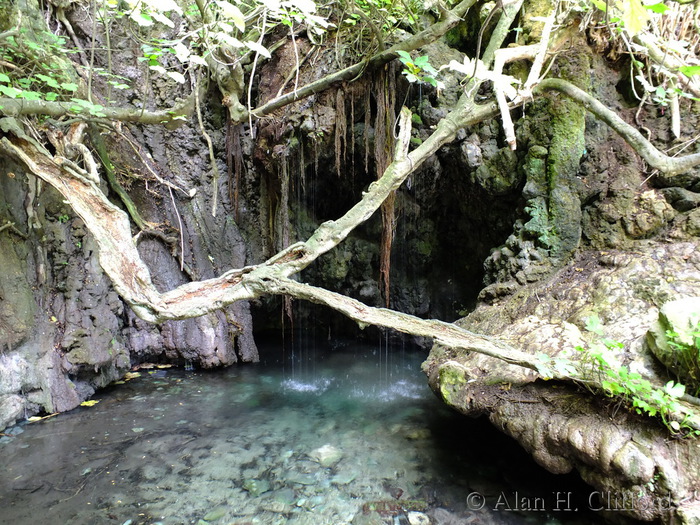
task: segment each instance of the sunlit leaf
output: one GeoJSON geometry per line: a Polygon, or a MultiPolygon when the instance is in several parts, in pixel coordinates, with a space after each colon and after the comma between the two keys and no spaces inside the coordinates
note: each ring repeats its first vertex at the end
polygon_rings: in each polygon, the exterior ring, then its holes
{"type": "Polygon", "coordinates": [[[664,4],[663,2],[660,2],[655,4],[649,5],[644,5],[645,9],[647,9],[655,13],[662,14],[669,10],[669,7],[664,4]]]}
{"type": "Polygon", "coordinates": [[[235,48],[239,48],[244,47],[244,43],[239,40],[224,33],[220,32],[215,35],[217,39],[235,48]]]}
{"type": "Polygon", "coordinates": [[[626,30],[630,36],[634,36],[645,28],[650,18],[649,12],[645,9],[640,0],[624,0],[623,5],[623,13],[621,18],[626,30]]]}
{"type": "Polygon", "coordinates": [[[154,18],[153,19],[167,26],[167,27],[174,28],[175,26],[174,22],[172,20],[162,13],[155,12],[150,15],[154,18]]]}
{"type": "Polygon", "coordinates": [[[241,32],[245,31],[245,18],[239,8],[228,2],[224,0],[217,0],[216,3],[220,10],[223,16],[231,21],[236,27],[241,32]]]}
{"type": "Polygon", "coordinates": [[[271,58],[271,55],[267,49],[259,43],[251,41],[246,41],[245,46],[259,54],[267,58],[271,58]]]}
{"type": "Polygon", "coordinates": [[[670,396],[674,398],[679,398],[685,394],[685,385],[678,383],[677,385],[674,381],[670,381],[664,386],[664,391],[670,396]]]}
{"type": "Polygon", "coordinates": [[[167,73],[168,76],[174,80],[179,83],[184,84],[186,80],[184,76],[181,73],[172,71],[167,73]]]}
{"type": "Polygon", "coordinates": [[[585,328],[589,331],[595,333],[599,335],[603,335],[602,324],[599,317],[594,314],[586,319],[586,323],[585,328]]]}
{"type": "Polygon", "coordinates": [[[189,55],[188,59],[190,63],[205,66],[207,66],[205,59],[198,55],[189,55]]]}
{"type": "Polygon", "coordinates": [[[154,71],[159,73],[164,74],[166,73],[166,69],[164,67],[157,65],[153,65],[149,66],[149,68],[154,71]]]}
{"type": "Polygon", "coordinates": [[[137,372],[128,372],[124,375],[123,379],[126,380],[130,380],[136,378],[141,377],[141,373],[137,372]]]}
{"type": "Polygon", "coordinates": [[[97,400],[88,400],[81,403],[80,402],[80,406],[89,407],[91,407],[99,403],[101,401],[97,400]]]}
{"type": "Polygon", "coordinates": [[[605,1],[600,0],[591,0],[591,3],[598,9],[604,12],[608,11],[607,10],[607,6],[605,1]]]}
{"type": "Polygon", "coordinates": [[[289,3],[292,7],[297,9],[301,11],[306,14],[310,14],[315,12],[317,7],[315,2],[311,0],[290,0],[289,3]]]}
{"type": "Polygon", "coordinates": [[[154,12],[165,12],[174,11],[178,13],[182,13],[181,9],[175,0],[145,0],[146,5],[154,12]]]}
{"type": "Polygon", "coordinates": [[[190,54],[190,49],[181,42],[178,42],[173,48],[177,59],[182,63],[187,61],[190,54]]]}
{"type": "Polygon", "coordinates": [[[10,83],[10,77],[3,73],[0,73],[0,82],[3,82],[10,83]]]}
{"type": "Polygon", "coordinates": [[[700,66],[682,66],[678,68],[679,72],[687,76],[689,76],[700,75],[700,66]]]}
{"type": "Polygon", "coordinates": [[[264,6],[271,11],[276,12],[280,11],[281,5],[279,0],[260,0],[260,3],[264,6]]]}
{"type": "Polygon", "coordinates": [[[142,12],[134,11],[129,17],[139,25],[143,27],[148,27],[154,24],[152,17],[142,12]]]}

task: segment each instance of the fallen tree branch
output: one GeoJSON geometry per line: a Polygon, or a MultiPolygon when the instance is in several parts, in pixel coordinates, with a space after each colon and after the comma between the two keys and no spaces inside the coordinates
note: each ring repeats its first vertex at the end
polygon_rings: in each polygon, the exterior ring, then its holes
{"type": "Polygon", "coordinates": [[[183,118],[191,115],[194,104],[195,91],[172,109],[157,111],[148,111],[137,108],[115,108],[103,107],[100,111],[101,116],[97,117],[90,112],[89,108],[70,102],[0,98],[0,115],[12,117],[27,115],[41,115],[56,118],[71,115],[95,120],[99,118],[125,122],[136,122],[144,124],[164,124],[175,123],[183,118]]]}
{"type": "Polygon", "coordinates": [[[700,165],[700,153],[692,154],[681,157],[669,157],[655,147],[635,128],[626,122],[618,115],[592,96],[569,82],[559,79],[545,79],[535,87],[534,92],[541,92],[549,90],[557,91],[578,102],[589,111],[607,124],[621,136],[650,166],[668,175],[676,175],[686,172],[696,166],[700,165]]]}
{"type": "Polygon", "coordinates": [[[286,295],[327,306],[345,315],[359,324],[361,328],[371,325],[389,328],[408,334],[432,338],[436,342],[452,348],[473,351],[499,359],[511,364],[538,371],[543,363],[531,354],[524,353],[504,343],[489,337],[471,332],[454,324],[432,319],[427,320],[386,308],[371,307],[357,300],[329,290],[298,282],[288,278],[281,277],[268,279],[263,287],[267,294],[286,295]]]}
{"type": "Polygon", "coordinates": [[[81,168],[74,166],[70,171],[53,159],[50,154],[23,134],[16,126],[9,123],[4,128],[7,135],[0,140],[0,152],[18,160],[31,172],[57,189],[86,224],[98,244],[100,263],[112,281],[116,290],[142,319],[156,323],[174,319],[182,319],[200,316],[241,300],[256,298],[261,292],[257,284],[270,277],[288,277],[308,266],[317,258],[342,242],[353,229],[371,216],[391,192],[398,188],[407,177],[444,144],[453,140],[458,130],[469,124],[482,121],[495,115],[496,109],[494,105],[474,106],[463,96],[455,110],[441,121],[434,133],[412,152],[407,154],[405,148],[410,137],[410,111],[403,109],[400,119],[400,135],[396,157],[380,179],[371,184],[361,200],[338,220],[323,223],[306,242],[293,245],[258,266],[232,270],[216,278],[189,283],[161,294],[152,283],[149,270],[141,259],[132,240],[128,216],[109,201],[96,184],[80,172],[81,168]]]}

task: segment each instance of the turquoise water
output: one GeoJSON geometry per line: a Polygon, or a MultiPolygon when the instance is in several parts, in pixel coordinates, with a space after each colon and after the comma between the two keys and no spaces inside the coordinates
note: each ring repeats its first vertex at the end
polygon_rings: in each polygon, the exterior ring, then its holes
{"type": "Polygon", "coordinates": [[[565,524],[603,523],[599,515],[554,511],[554,492],[563,491],[579,499],[591,491],[571,477],[551,477],[538,468],[511,440],[490,428],[486,422],[467,419],[448,410],[432,395],[420,370],[425,351],[378,346],[342,346],[309,345],[291,352],[269,347],[263,353],[264,363],[211,372],[174,369],[140,370],[140,376],[95,395],[96,405],[10,429],[0,441],[3,474],[0,478],[0,523],[104,524],[307,524],[311,525],[431,523],[435,525],[560,523],[565,524]]]}

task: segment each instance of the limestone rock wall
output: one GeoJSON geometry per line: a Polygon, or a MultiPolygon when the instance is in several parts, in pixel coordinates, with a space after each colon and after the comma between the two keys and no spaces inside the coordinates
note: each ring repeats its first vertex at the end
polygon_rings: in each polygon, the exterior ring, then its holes
{"type": "MultiPolygon", "coordinates": [[[[631,498],[626,514],[645,520],[658,519],[670,523],[679,518],[685,523],[694,523],[697,490],[700,485],[699,445],[696,439],[674,439],[662,424],[630,412],[619,401],[592,397],[588,391],[565,385],[553,385],[538,378],[537,374],[482,355],[463,353],[435,346],[424,366],[431,386],[446,403],[468,415],[487,415],[494,425],[513,437],[544,467],[555,473],[565,473],[574,469],[597,490],[631,498]]],[[[645,349],[644,340],[648,330],[656,322],[661,305],[673,299],[700,295],[700,241],[694,240],[672,244],[648,241],[636,243],[634,251],[582,251],[572,262],[545,281],[524,287],[510,297],[482,305],[457,324],[476,332],[495,335],[522,350],[577,360],[585,357],[575,346],[587,347],[600,341],[600,336],[586,330],[586,320],[595,314],[601,320],[604,336],[625,344],[617,357],[630,369],[662,385],[674,376],[645,349]]]]}

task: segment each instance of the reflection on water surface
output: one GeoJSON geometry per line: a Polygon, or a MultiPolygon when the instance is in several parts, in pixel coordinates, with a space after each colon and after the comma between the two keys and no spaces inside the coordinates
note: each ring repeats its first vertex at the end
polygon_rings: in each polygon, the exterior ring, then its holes
{"type": "Polygon", "coordinates": [[[552,511],[556,492],[571,492],[572,504],[585,503],[588,490],[571,478],[546,476],[511,440],[490,428],[486,422],[469,420],[451,412],[432,395],[419,368],[425,352],[352,345],[336,351],[316,346],[295,352],[267,349],[267,363],[218,371],[141,370],[141,376],[94,396],[100,403],[43,421],[9,429],[10,436],[0,438],[0,452],[4,469],[0,482],[0,506],[4,524],[36,524],[50,517],[51,523],[102,524],[177,524],[234,523],[334,525],[344,524],[418,523],[449,524],[603,523],[598,515],[552,511]],[[538,497],[547,508],[540,511],[538,497]],[[533,509],[522,508],[529,501],[533,509]]]}

